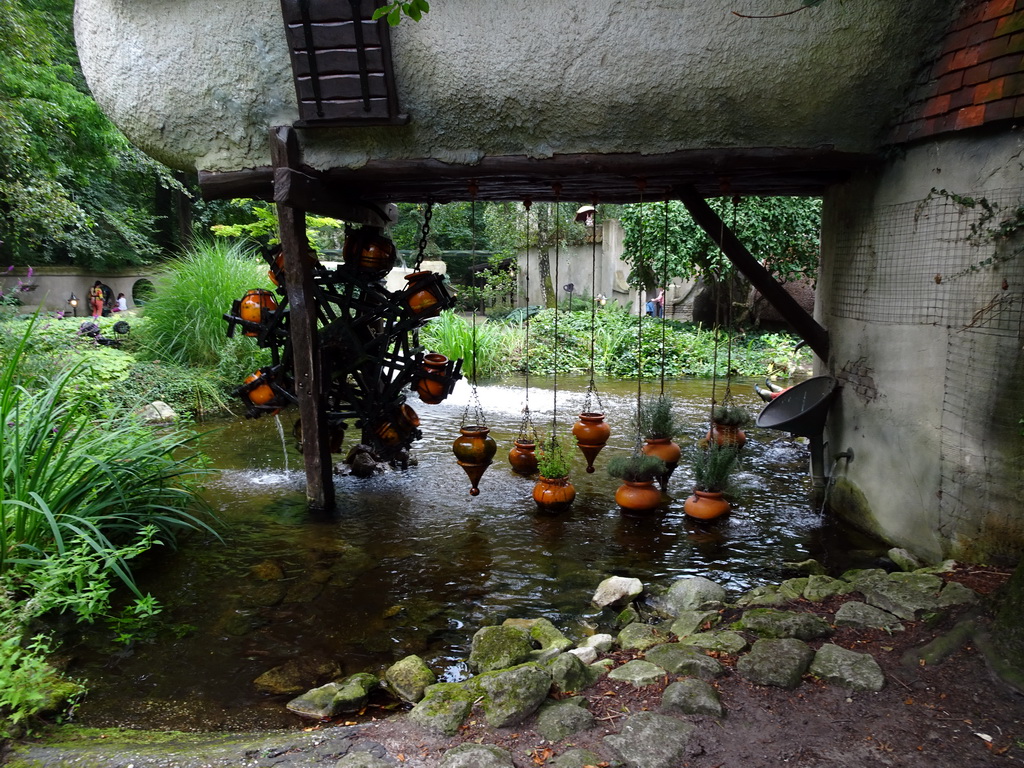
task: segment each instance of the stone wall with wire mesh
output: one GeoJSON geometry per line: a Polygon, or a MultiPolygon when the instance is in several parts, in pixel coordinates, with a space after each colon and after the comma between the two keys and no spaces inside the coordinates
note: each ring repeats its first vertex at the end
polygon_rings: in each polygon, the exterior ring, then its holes
{"type": "Polygon", "coordinates": [[[971,200],[934,192],[923,201],[848,213],[834,246],[829,283],[831,316],[880,324],[907,325],[927,324],[946,327],[945,367],[940,432],[940,531],[961,555],[1014,556],[1024,544],[1024,527],[1017,512],[1024,487],[1023,429],[1024,409],[1024,236],[1020,189],[988,192],[983,199],[971,200]]]}

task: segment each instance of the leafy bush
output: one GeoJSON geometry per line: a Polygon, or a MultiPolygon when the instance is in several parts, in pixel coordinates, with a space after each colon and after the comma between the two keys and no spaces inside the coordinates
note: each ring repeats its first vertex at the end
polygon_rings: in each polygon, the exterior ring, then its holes
{"type": "Polygon", "coordinates": [[[714,441],[709,441],[706,447],[698,447],[693,450],[691,456],[696,490],[710,492],[721,492],[726,488],[730,476],[738,459],[738,449],[733,446],[720,446],[714,441]]]}
{"type": "Polygon", "coordinates": [[[555,479],[568,476],[570,469],[570,462],[557,438],[553,437],[539,444],[537,449],[538,473],[543,477],[550,479],[555,479]]]}
{"type": "Polygon", "coordinates": [[[671,398],[663,396],[642,398],[639,402],[636,417],[638,433],[644,437],[651,438],[672,438],[678,433],[680,426],[673,413],[671,398]]]}
{"type": "Polygon", "coordinates": [[[176,430],[155,431],[127,417],[113,417],[100,423],[93,420],[96,407],[83,391],[74,391],[69,384],[83,375],[81,365],[67,367],[50,377],[24,375],[22,365],[35,321],[28,322],[20,339],[7,349],[0,373],[0,658],[0,737],[16,733],[28,718],[79,692],[78,686],[60,680],[44,661],[49,645],[45,636],[28,632],[35,619],[51,611],[70,614],[87,623],[103,617],[123,629],[124,622],[158,613],[158,603],[139,592],[127,562],[159,543],[173,544],[181,531],[198,530],[214,533],[205,511],[196,511],[195,485],[202,470],[199,458],[189,450],[190,437],[176,430]],[[138,596],[126,619],[110,616],[110,602],[117,580],[126,585],[138,596]]]}
{"type": "Polygon", "coordinates": [[[607,466],[607,471],[610,476],[632,482],[643,482],[650,481],[661,476],[666,470],[665,462],[660,458],[641,453],[635,452],[628,455],[619,455],[610,459],[607,466]]]}

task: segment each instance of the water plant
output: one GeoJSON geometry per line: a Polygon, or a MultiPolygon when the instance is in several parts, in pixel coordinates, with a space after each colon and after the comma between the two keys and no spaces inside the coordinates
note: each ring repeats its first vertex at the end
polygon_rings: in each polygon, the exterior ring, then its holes
{"type": "Polygon", "coordinates": [[[704,492],[723,492],[727,486],[729,479],[738,459],[738,450],[731,446],[720,446],[711,440],[705,448],[697,447],[692,451],[691,456],[695,489],[704,492]]]}
{"type": "Polygon", "coordinates": [[[711,418],[714,423],[724,426],[741,427],[745,426],[750,423],[751,419],[750,413],[746,409],[741,406],[735,405],[718,405],[713,408],[711,418]]]}
{"type": "Polygon", "coordinates": [[[610,476],[630,482],[649,482],[661,476],[666,470],[665,462],[660,458],[639,452],[634,452],[627,455],[618,455],[609,460],[607,467],[607,471],[610,476]]]}
{"type": "Polygon", "coordinates": [[[537,451],[537,471],[543,477],[551,479],[563,478],[568,476],[570,471],[570,462],[557,438],[553,437],[539,444],[537,451]]]}
{"type": "Polygon", "coordinates": [[[662,439],[674,437],[678,432],[680,427],[673,413],[671,398],[663,395],[643,398],[638,402],[636,420],[639,433],[642,437],[662,439]]]}

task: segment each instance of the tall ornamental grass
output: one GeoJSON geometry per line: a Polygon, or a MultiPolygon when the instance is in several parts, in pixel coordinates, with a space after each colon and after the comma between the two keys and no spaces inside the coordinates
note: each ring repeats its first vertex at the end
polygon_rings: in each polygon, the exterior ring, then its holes
{"type": "Polygon", "coordinates": [[[89,547],[117,577],[134,589],[134,583],[124,559],[109,556],[126,542],[136,538],[145,527],[153,527],[155,541],[173,544],[178,534],[187,530],[213,531],[206,517],[191,511],[196,505],[196,485],[202,469],[198,455],[190,449],[191,436],[173,429],[156,431],[125,415],[94,422],[96,410],[83,394],[73,393],[68,384],[81,368],[73,365],[48,379],[22,380],[18,374],[28,331],[0,370],[0,574],[11,568],[32,568],[82,545],[89,547]]]}
{"type": "Polygon", "coordinates": [[[223,315],[230,310],[233,301],[242,297],[248,289],[272,289],[265,262],[239,244],[219,239],[212,242],[198,242],[180,256],[169,263],[155,281],[154,295],[145,307],[145,322],[141,329],[141,353],[149,359],[212,370],[229,386],[240,384],[245,377],[270,358],[265,350],[260,350],[253,339],[245,337],[239,332],[229,340],[223,315]]]}
{"type": "Polygon", "coordinates": [[[428,323],[420,332],[420,340],[422,345],[451,359],[463,358],[462,370],[468,376],[472,374],[475,362],[477,378],[494,378],[514,372],[522,354],[523,336],[520,328],[504,323],[478,319],[474,332],[473,322],[451,311],[445,311],[428,323]]]}

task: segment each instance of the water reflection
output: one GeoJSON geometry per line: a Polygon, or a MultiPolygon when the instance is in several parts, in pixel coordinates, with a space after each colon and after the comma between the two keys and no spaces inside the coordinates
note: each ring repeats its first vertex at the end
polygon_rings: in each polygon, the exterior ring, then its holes
{"type": "MultiPolygon", "coordinates": [[[[182,638],[136,647],[131,655],[113,661],[108,650],[82,648],[78,672],[90,678],[93,693],[77,714],[83,724],[167,728],[242,728],[298,725],[282,706],[292,695],[262,693],[252,682],[271,668],[299,658],[335,663],[346,673],[379,670],[409,653],[419,654],[448,681],[463,678],[470,637],[481,624],[511,617],[546,617],[572,637],[608,620],[589,603],[595,587],[605,575],[620,574],[663,585],[682,575],[707,575],[737,594],[754,583],[780,577],[780,563],[848,548],[842,535],[828,528],[808,503],[807,449],[776,432],[751,428],[737,480],[733,513],[711,524],[690,520],[681,509],[693,479],[684,461],[674,475],[665,504],[652,516],[624,516],[613,501],[616,482],[602,470],[611,455],[632,447],[635,382],[599,383],[612,437],[597,461],[598,471],[588,476],[582,456],[574,451],[573,479],[579,493],[573,509],[557,515],[538,512],[531,498],[533,480],[512,474],[504,460],[520,422],[524,393],[514,385],[480,386],[478,395],[499,448],[495,464],[482,476],[480,497],[469,496],[470,483],[449,452],[470,393],[463,381],[449,401],[433,407],[412,402],[422,420],[423,439],[415,447],[419,463],[409,469],[368,479],[336,478],[337,513],[316,518],[306,511],[301,457],[289,443],[287,461],[274,420],[228,420],[205,445],[220,472],[207,490],[208,499],[226,523],[225,544],[197,538],[164,557],[141,580],[165,605],[168,622],[187,631],[182,638]]],[[[695,380],[667,383],[680,417],[692,426],[680,440],[686,446],[706,432],[711,384],[695,380]]],[[[587,382],[560,379],[559,414],[566,442],[587,382]]],[[[529,402],[540,432],[550,425],[554,391],[535,376],[529,402]]],[[[761,406],[750,382],[732,383],[736,400],[756,412],[761,406]]]]}

